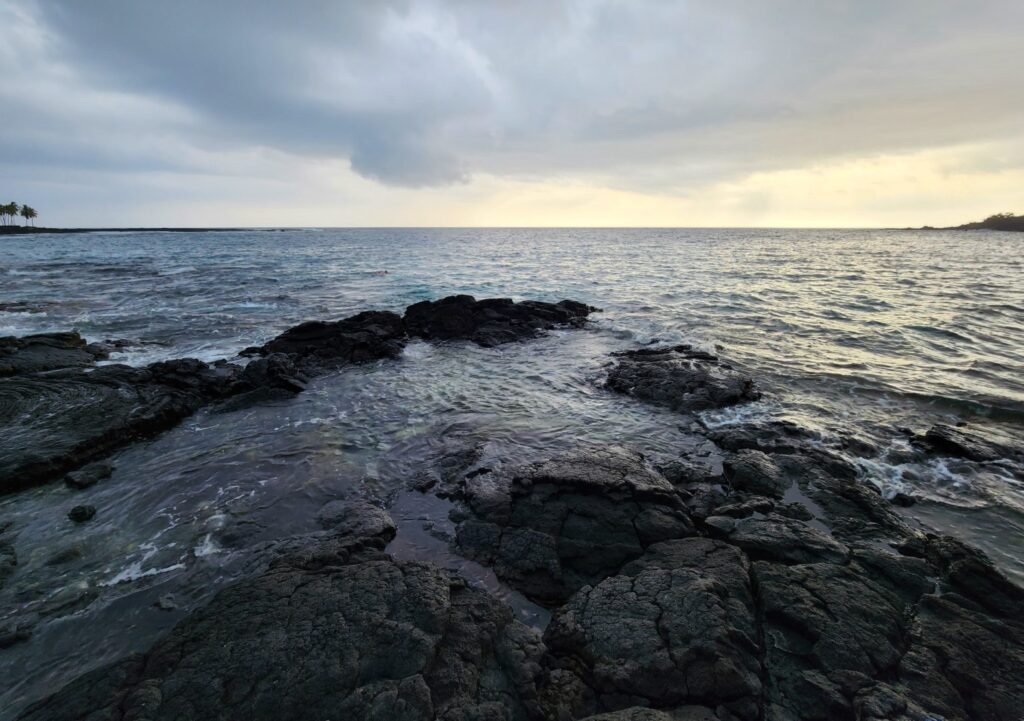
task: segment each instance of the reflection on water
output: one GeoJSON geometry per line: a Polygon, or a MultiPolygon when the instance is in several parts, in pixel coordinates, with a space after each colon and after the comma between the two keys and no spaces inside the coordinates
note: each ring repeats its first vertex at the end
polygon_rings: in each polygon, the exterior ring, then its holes
{"type": "MultiPolygon", "coordinates": [[[[316,512],[326,501],[358,495],[393,504],[401,531],[392,551],[405,557],[444,556],[443,512],[407,489],[418,478],[533,459],[584,444],[630,444],[656,457],[671,457],[693,441],[688,420],[606,392],[598,384],[610,352],[655,340],[723,346],[723,354],[757,378],[767,394],[758,404],[704,415],[708,426],[777,417],[815,429],[826,444],[847,441],[864,478],[889,492],[910,491],[923,500],[907,511],[927,525],[949,530],[985,547],[1006,570],[1024,579],[1024,473],[1016,464],[910,458],[901,427],[922,431],[933,423],[972,420],[1020,447],[1024,432],[1024,237],[1005,234],[877,231],[533,230],[326,230],[200,234],[114,234],[0,239],[0,335],[77,328],[90,339],[122,338],[132,342],[116,360],[137,364],[170,357],[226,358],[304,319],[341,317],[371,307],[399,310],[411,302],[458,292],[556,300],[569,296],[605,308],[592,329],[495,349],[413,342],[400,359],[353,368],[319,379],[296,398],[231,412],[204,411],[162,437],[118,452],[114,476],[81,493],[57,485],[0,499],[0,522],[10,522],[20,565],[0,592],[0,625],[33,624],[33,639],[0,651],[0,718],[89,668],[140,649],[227,582],[258,567],[261,549],[286,536],[316,530],[316,512]],[[64,517],[79,502],[97,506],[96,519],[78,527],[64,517]]],[[[545,619],[473,565],[445,556],[444,562],[508,599],[524,619],[542,626],[545,619]]]]}

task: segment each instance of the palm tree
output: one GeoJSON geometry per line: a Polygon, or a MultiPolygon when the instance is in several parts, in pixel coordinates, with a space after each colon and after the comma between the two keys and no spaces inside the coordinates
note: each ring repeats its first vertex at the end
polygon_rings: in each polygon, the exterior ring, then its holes
{"type": "Polygon", "coordinates": [[[37,214],[35,210],[29,206],[23,204],[21,208],[20,214],[25,220],[26,227],[28,226],[31,219],[35,218],[37,214]]]}
{"type": "Polygon", "coordinates": [[[9,217],[8,223],[13,224],[14,220],[19,213],[19,206],[16,202],[12,202],[4,206],[5,215],[9,217]]]}
{"type": "Polygon", "coordinates": [[[35,222],[34,221],[38,214],[36,210],[33,208],[29,208],[29,221],[30,219],[32,225],[34,226],[35,222]]]}

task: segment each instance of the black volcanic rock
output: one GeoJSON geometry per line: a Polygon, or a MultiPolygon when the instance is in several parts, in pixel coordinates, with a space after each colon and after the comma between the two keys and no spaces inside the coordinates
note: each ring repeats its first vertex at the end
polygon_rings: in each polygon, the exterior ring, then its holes
{"type": "Polygon", "coordinates": [[[743,449],[728,456],[723,463],[724,477],[734,489],[781,500],[790,484],[777,464],[766,454],[758,450],[743,449]]]}
{"type": "Polygon", "coordinates": [[[580,327],[595,308],[570,300],[553,303],[534,301],[515,302],[506,298],[477,300],[470,295],[456,295],[433,301],[422,301],[406,308],[404,319],[408,335],[433,340],[468,340],[486,347],[532,338],[547,330],[561,326],[580,327]]]}
{"type": "Polygon", "coordinates": [[[0,380],[0,495],[52,480],[131,441],[152,435],[171,427],[209,401],[232,392],[237,367],[215,368],[193,358],[152,364],[144,368],[115,365],[85,369],[70,369],[42,374],[22,374],[0,380]]]}
{"type": "MultiPolygon", "coordinates": [[[[397,721],[464,720],[527,721],[541,718],[536,689],[542,645],[538,633],[515,620],[509,608],[447,572],[425,564],[395,561],[380,551],[395,531],[374,536],[334,536],[316,541],[305,552],[279,558],[268,571],[222,590],[208,606],[194,613],[145,653],[82,676],[52,697],[30,707],[19,717],[28,721],[70,721],[85,718],[125,718],[170,721],[189,719],[248,719],[252,721],[305,721],[313,719],[393,719],[397,721]]],[[[353,527],[379,527],[378,522],[350,522],[353,527]]]]}
{"type": "Polygon", "coordinates": [[[639,455],[615,449],[585,451],[541,463],[531,464],[505,471],[475,475],[465,480],[463,495],[471,515],[458,524],[456,542],[459,550],[493,567],[499,577],[541,603],[559,603],[583,585],[594,583],[617,570],[622,564],[641,555],[649,544],[694,534],[694,529],[681,498],[666,479],[646,466],[639,455]]]}
{"type": "Polygon", "coordinates": [[[385,311],[367,311],[336,322],[308,321],[286,331],[257,350],[261,355],[282,354],[293,356],[297,366],[307,372],[315,372],[324,367],[330,367],[341,364],[364,362],[398,356],[404,347],[405,329],[401,316],[385,311]]]}
{"type": "Polygon", "coordinates": [[[80,490],[90,487],[102,480],[111,476],[113,472],[114,467],[112,463],[105,461],[99,461],[87,465],[66,475],[64,480],[68,487],[80,490]]]}
{"type": "MultiPolygon", "coordinates": [[[[95,360],[107,357],[105,347],[87,344],[77,333],[57,333],[15,338],[0,338],[0,495],[51,481],[130,442],[166,430],[205,405],[217,400],[219,410],[230,410],[256,402],[302,392],[311,377],[343,365],[397,357],[406,343],[406,320],[391,312],[369,311],[335,322],[311,321],[295,326],[261,347],[247,350],[257,357],[244,368],[223,362],[210,365],[194,359],[170,360],[139,368],[117,365],[94,367],[95,360]]],[[[416,334],[442,338],[464,337],[486,345],[534,336],[547,327],[581,324],[592,308],[569,300],[556,304],[492,299],[477,302],[465,295],[410,307],[416,334]],[[460,325],[451,321],[465,311],[468,321],[460,325]]],[[[83,471],[66,479],[73,488],[93,483],[92,472],[83,471]]]]}
{"type": "Polygon", "coordinates": [[[67,515],[69,519],[76,523],[82,523],[90,520],[96,515],[96,507],[89,505],[79,505],[72,508],[67,515]]]}
{"type": "Polygon", "coordinates": [[[90,366],[98,359],[106,358],[108,353],[102,346],[88,344],[77,332],[64,332],[31,335],[22,337],[0,337],[0,377],[58,369],[90,366]]]}
{"type": "Polygon", "coordinates": [[[550,461],[467,475],[462,482],[457,547],[492,567],[499,577],[555,609],[544,638],[516,622],[502,602],[429,564],[393,560],[381,552],[396,530],[387,513],[364,502],[329,502],[317,515],[325,531],[275,544],[265,572],[227,588],[145,653],[86,675],[25,712],[23,719],[144,718],[150,720],[196,718],[599,719],[603,721],[903,720],[1004,721],[1024,708],[1024,591],[1001,575],[982,553],[954,539],[913,530],[880,497],[849,478],[833,476],[821,455],[759,452],[756,465],[790,486],[783,502],[775,498],[776,483],[740,483],[722,488],[724,513],[709,515],[696,530],[683,509],[686,489],[677,489],[628,450],[583,451],[550,461]],[[780,509],[803,504],[808,514],[782,515],[780,509]]]}
{"type": "Polygon", "coordinates": [[[988,439],[978,433],[943,425],[935,425],[922,436],[914,439],[915,445],[933,454],[963,458],[979,462],[989,462],[1018,455],[1020,451],[1005,446],[996,441],[988,439]]]}
{"type": "Polygon", "coordinates": [[[619,574],[582,589],[556,612],[543,638],[547,644],[550,685],[544,691],[545,704],[556,711],[555,718],[577,718],[584,714],[619,709],[624,701],[664,709],[698,704],[712,708],[726,708],[733,719],[758,720],[762,690],[759,634],[748,560],[733,546],[703,538],[690,538],[655,544],[642,557],[625,566],[619,574]]]}
{"type": "Polygon", "coordinates": [[[618,362],[609,372],[605,385],[609,389],[682,412],[694,412],[730,406],[759,399],[760,395],[752,379],[740,373],[714,355],[696,350],[686,344],[672,347],[647,348],[615,354],[618,362]]]}
{"type": "Polygon", "coordinates": [[[849,549],[826,533],[820,531],[800,520],[774,514],[762,516],[753,516],[737,519],[731,517],[715,516],[708,517],[705,522],[712,534],[744,550],[750,558],[765,559],[783,563],[804,563],[821,561],[835,563],[843,563],[849,558],[849,549]]]}
{"type": "Polygon", "coordinates": [[[0,540],[0,587],[2,587],[5,581],[14,571],[17,566],[17,555],[15,549],[11,543],[4,540],[0,540]]]}

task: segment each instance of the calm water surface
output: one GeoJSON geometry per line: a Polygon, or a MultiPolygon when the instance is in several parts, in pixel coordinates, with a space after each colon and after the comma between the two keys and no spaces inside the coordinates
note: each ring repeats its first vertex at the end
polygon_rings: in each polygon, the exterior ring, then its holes
{"type": "Polygon", "coordinates": [[[33,639],[0,652],[0,719],[87,669],[141,649],[225,583],[259,566],[258,550],[288,535],[316,530],[315,511],[328,500],[366,494],[392,504],[401,526],[396,554],[429,554],[505,594],[528,622],[543,623],[543,615],[470,564],[444,554],[445,508],[404,492],[408,482],[424,473],[442,477],[454,462],[491,465],[523,461],[590,443],[635,446],[655,458],[671,457],[695,440],[679,416],[601,391],[599,383],[610,352],[657,340],[711,345],[756,378],[766,392],[761,403],[703,417],[709,425],[767,418],[793,419],[831,439],[855,437],[865,442],[858,463],[864,479],[888,493],[907,490],[923,499],[910,511],[918,521],[978,543],[1010,574],[1024,581],[1024,470],[1009,460],[984,465],[951,459],[907,463],[902,427],[922,431],[934,423],[970,422],[1017,445],[1024,443],[1024,236],[1011,234],[904,231],[730,230],[395,230],[259,231],[189,234],[121,233],[0,239],[0,336],[75,328],[91,340],[128,339],[135,345],[112,360],[136,365],[172,357],[227,358],[305,319],[336,319],[371,307],[400,311],[409,303],[454,293],[553,300],[571,297],[604,308],[590,331],[558,332],[540,341],[493,349],[413,342],[400,360],[352,368],[317,380],[296,398],[229,413],[201,412],[173,431],[117,453],[115,476],[80,494],[58,485],[0,499],[0,522],[11,522],[20,566],[0,593],[0,624],[34,622],[33,639]],[[84,501],[99,509],[94,522],[77,527],[63,516],[69,507],[84,501]],[[71,561],[50,563],[61,551],[71,551],[71,561]],[[160,598],[174,602],[171,611],[153,605],[160,598]]]}

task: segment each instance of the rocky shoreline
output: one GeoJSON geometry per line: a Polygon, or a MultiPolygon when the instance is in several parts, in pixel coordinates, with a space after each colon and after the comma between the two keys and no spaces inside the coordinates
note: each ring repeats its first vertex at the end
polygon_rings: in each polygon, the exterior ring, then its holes
{"type": "MultiPolygon", "coordinates": [[[[387,552],[396,527],[388,511],[366,501],[347,501],[324,514],[325,530],[268,546],[263,570],[224,589],[145,652],[84,675],[21,714],[32,721],[72,719],[599,719],[606,721],[897,719],[1016,719],[1024,704],[1024,591],[1005,578],[982,553],[953,538],[917,530],[843,458],[794,425],[764,424],[706,430],[706,444],[658,467],[627,446],[594,448],[581,436],[578,451],[533,464],[485,467],[454,463],[451,475],[436,484],[408,484],[453,503],[452,551],[489,567],[501,581],[552,613],[546,629],[524,625],[503,603],[458,575],[427,562],[396,559],[387,552]]],[[[110,472],[100,459],[113,448],[167,428],[205,404],[243,404],[302,391],[310,377],[347,364],[394,358],[410,336],[432,341],[465,340],[484,346],[527,340],[555,327],[581,327],[594,308],[570,301],[553,304],[455,297],[412,305],[403,315],[371,311],[335,323],[307,322],[254,349],[248,366],[172,361],[143,368],[93,365],[110,350],[69,334],[0,340],[0,422],[4,427],[0,493],[58,480],[87,488],[110,472]]],[[[678,412],[680,416],[757,399],[757,384],[715,355],[682,346],[639,349],[611,358],[605,388],[678,412]]],[[[1021,454],[963,429],[938,427],[912,439],[915,453],[981,458],[1021,454]]],[[[17,531],[0,525],[0,581],[17,570],[17,531]]]]}

